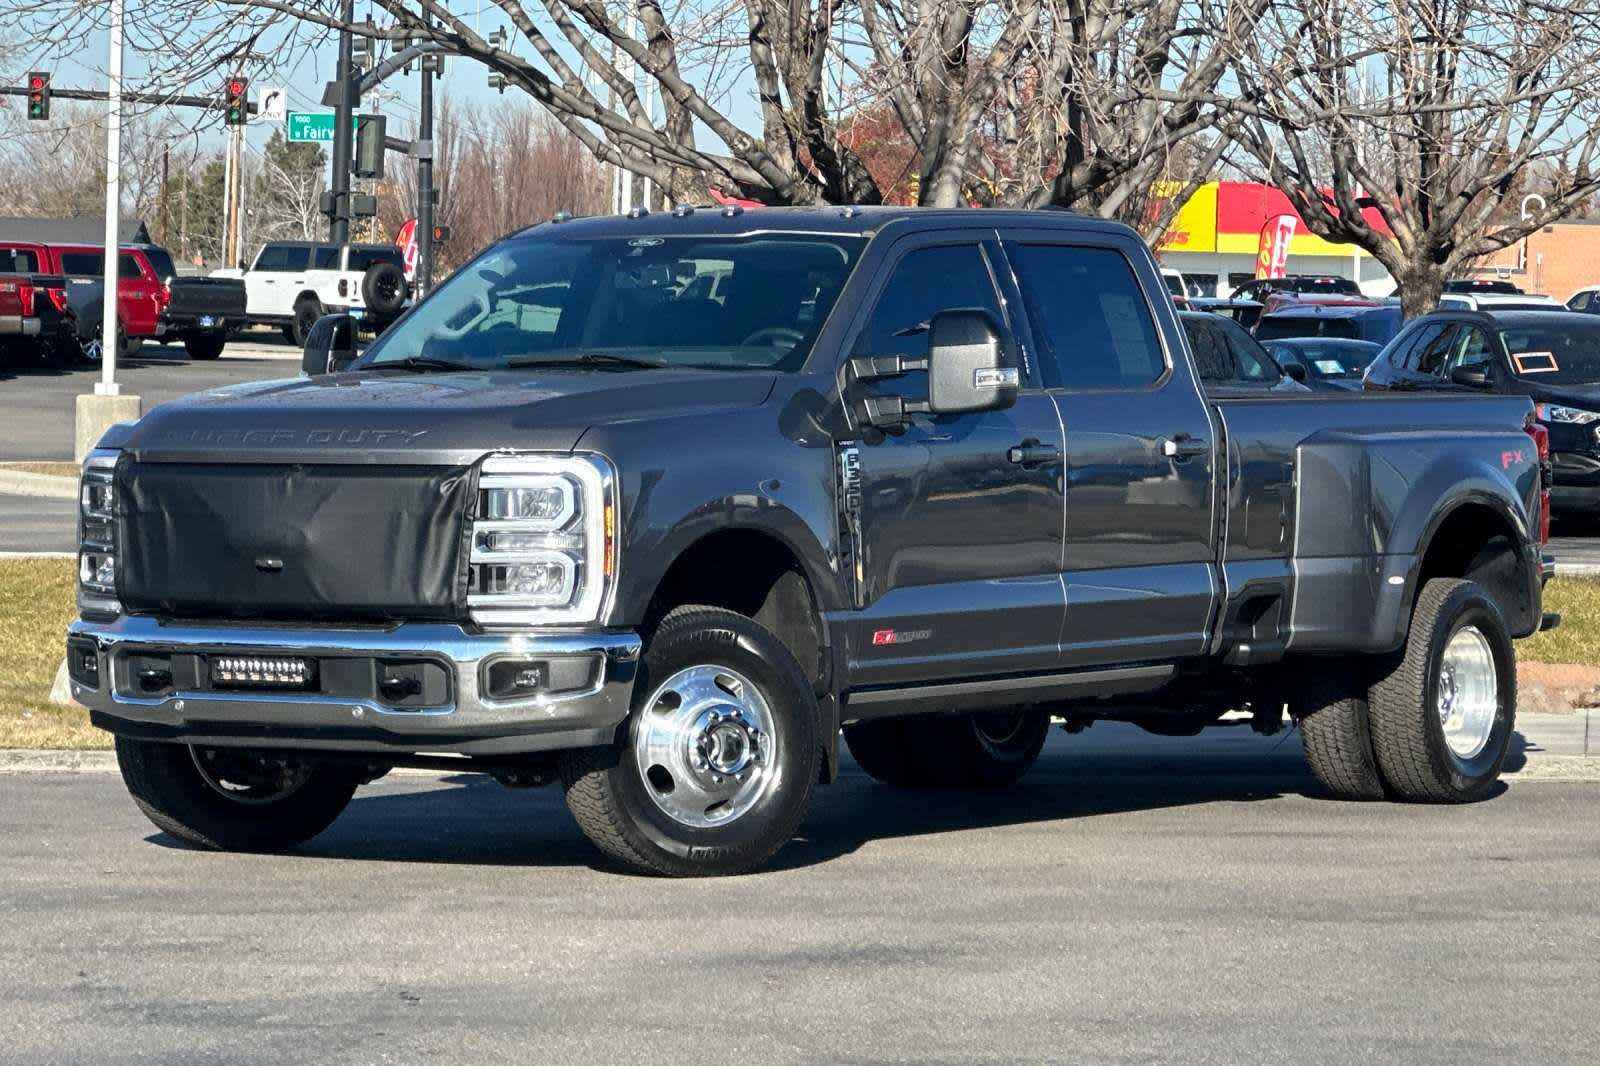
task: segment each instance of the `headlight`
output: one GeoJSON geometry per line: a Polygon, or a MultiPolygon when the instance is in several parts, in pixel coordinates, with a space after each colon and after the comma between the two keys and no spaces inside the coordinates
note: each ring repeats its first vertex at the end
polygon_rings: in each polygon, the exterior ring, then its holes
{"type": "Polygon", "coordinates": [[[1536,410],[1537,417],[1544,421],[1574,424],[1587,424],[1600,420],[1600,412],[1592,411],[1555,404],[1538,404],[1536,410]]]}
{"type": "Polygon", "coordinates": [[[472,618],[480,624],[506,626],[590,623],[600,620],[615,578],[615,473],[609,462],[598,456],[559,457],[499,455],[485,459],[481,469],[476,515],[472,524],[467,605],[472,618]]]}
{"type": "Polygon", "coordinates": [[[116,597],[116,581],[118,552],[114,479],[117,452],[95,450],[85,461],[80,483],[78,605],[81,611],[104,614],[118,614],[121,609],[116,597]]]}

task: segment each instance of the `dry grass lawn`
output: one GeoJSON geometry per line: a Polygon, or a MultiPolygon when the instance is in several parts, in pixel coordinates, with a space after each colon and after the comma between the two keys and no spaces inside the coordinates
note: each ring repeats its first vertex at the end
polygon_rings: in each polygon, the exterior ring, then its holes
{"type": "Polygon", "coordinates": [[[18,461],[0,464],[0,469],[26,473],[65,477],[76,479],[81,474],[78,464],[67,462],[44,462],[18,461]]]}
{"type": "MultiPolygon", "coordinates": [[[[74,613],[73,559],[0,559],[0,748],[109,748],[109,735],[90,727],[82,708],[53,706],[47,696],[64,653],[64,632],[74,613]]],[[[1519,659],[1526,662],[1561,663],[1600,666],[1600,578],[1557,578],[1546,590],[1545,607],[1563,614],[1563,625],[1549,632],[1518,644],[1519,659]]]]}

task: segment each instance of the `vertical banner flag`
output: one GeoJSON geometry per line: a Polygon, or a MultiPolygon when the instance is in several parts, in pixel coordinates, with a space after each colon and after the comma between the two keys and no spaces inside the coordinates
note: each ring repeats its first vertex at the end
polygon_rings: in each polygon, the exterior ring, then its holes
{"type": "Polygon", "coordinates": [[[1286,274],[1290,245],[1297,230],[1298,218],[1292,214],[1280,214],[1267,220],[1260,231],[1255,277],[1259,279],[1266,278],[1283,278],[1286,274]]]}
{"type": "Polygon", "coordinates": [[[405,276],[408,281],[414,280],[416,266],[418,254],[418,243],[416,237],[417,220],[412,218],[405,221],[400,228],[393,242],[402,250],[405,276]]]}

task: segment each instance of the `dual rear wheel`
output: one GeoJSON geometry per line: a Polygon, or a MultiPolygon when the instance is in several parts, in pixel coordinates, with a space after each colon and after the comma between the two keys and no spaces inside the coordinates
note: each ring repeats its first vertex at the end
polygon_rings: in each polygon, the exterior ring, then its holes
{"type": "Polygon", "coordinates": [[[1475,801],[1491,795],[1507,755],[1514,727],[1516,699],[1515,657],[1509,630],[1495,602],[1476,583],[1459,579],[1432,579],[1419,591],[1406,644],[1369,674],[1359,662],[1322,663],[1305,684],[1299,710],[1306,754],[1314,775],[1331,794],[1346,799],[1394,798],[1417,802],[1454,803],[1475,801]]]}

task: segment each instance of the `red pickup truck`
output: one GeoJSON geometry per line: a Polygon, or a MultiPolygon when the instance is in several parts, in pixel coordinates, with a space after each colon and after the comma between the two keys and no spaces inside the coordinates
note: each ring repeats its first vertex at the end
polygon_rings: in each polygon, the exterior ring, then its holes
{"type": "MultiPolygon", "coordinates": [[[[118,258],[117,314],[122,354],[136,353],[145,339],[163,338],[181,340],[192,359],[216,359],[221,353],[229,330],[243,324],[245,304],[242,282],[204,278],[180,278],[168,250],[155,244],[123,245],[118,258]]],[[[104,252],[101,246],[21,241],[0,241],[0,253],[33,256],[44,270],[64,275],[69,279],[99,279],[104,275],[104,252]]],[[[84,354],[93,357],[98,353],[98,330],[92,340],[85,337],[84,354]]]]}
{"type": "Polygon", "coordinates": [[[77,335],[75,322],[67,304],[65,278],[35,272],[32,258],[0,250],[0,365],[11,363],[54,362],[77,335]]]}

